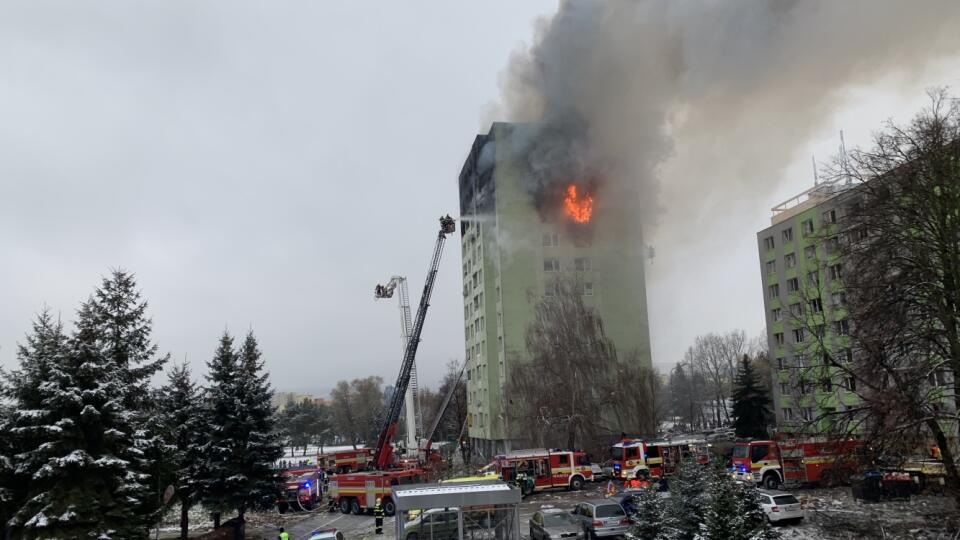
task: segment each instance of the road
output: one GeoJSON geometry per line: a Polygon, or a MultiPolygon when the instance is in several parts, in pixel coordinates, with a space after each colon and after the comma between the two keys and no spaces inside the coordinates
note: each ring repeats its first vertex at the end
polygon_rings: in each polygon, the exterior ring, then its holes
{"type": "MultiPolygon", "coordinates": [[[[347,540],[374,537],[374,518],[369,515],[342,514],[338,512],[329,512],[325,510],[319,510],[307,515],[295,515],[285,518],[283,525],[290,536],[291,540],[307,540],[312,531],[321,528],[335,527],[342,532],[347,540]]],[[[523,501],[520,506],[520,524],[522,537],[527,538],[529,520],[534,512],[546,505],[570,509],[579,501],[594,498],[602,497],[604,483],[586,484],[584,491],[574,492],[561,490],[535,493],[523,501]]],[[[276,539],[276,525],[248,532],[248,537],[276,539]]],[[[395,518],[385,518],[383,539],[395,538],[395,518]]]]}

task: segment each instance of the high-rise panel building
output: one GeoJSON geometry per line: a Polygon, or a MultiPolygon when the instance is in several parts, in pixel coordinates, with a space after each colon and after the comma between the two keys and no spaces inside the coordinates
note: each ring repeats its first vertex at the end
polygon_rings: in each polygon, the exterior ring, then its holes
{"type": "Polygon", "coordinates": [[[529,157],[530,141],[542,126],[527,124],[495,123],[487,134],[477,135],[459,178],[466,371],[468,398],[468,434],[475,452],[484,457],[515,448],[522,438],[509,424],[509,398],[504,392],[513,364],[529,359],[524,338],[538,301],[553,294],[557,275],[576,275],[586,305],[601,316],[607,336],[614,342],[622,362],[628,357],[649,367],[651,363],[644,270],[646,249],[642,238],[639,211],[631,198],[609,188],[603,179],[568,181],[559,171],[546,178],[529,157]],[[589,208],[578,206],[585,201],[592,203],[589,208]]]}

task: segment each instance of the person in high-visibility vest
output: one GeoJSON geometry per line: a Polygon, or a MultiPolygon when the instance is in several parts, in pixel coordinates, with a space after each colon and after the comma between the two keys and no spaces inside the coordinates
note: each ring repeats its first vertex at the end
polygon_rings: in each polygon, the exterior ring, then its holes
{"type": "Polygon", "coordinates": [[[381,505],[381,499],[377,497],[374,509],[375,525],[375,535],[382,535],[383,533],[382,529],[383,525],[384,517],[384,512],[381,505]]]}
{"type": "Polygon", "coordinates": [[[280,526],[278,538],[280,540],[289,540],[289,535],[282,526],[281,528],[280,526]]]}

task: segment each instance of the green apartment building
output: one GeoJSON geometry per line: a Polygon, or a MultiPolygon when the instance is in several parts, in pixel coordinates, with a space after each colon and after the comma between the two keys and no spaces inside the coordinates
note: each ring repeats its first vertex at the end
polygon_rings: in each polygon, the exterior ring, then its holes
{"type": "Polygon", "coordinates": [[[651,361],[644,274],[645,250],[635,206],[625,197],[604,197],[603,187],[597,188],[595,213],[586,225],[538,209],[535,194],[531,194],[531,170],[524,152],[539,126],[528,124],[494,123],[488,134],[476,136],[459,178],[466,371],[468,399],[468,432],[474,452],[483,459],[518,447],[524,438],[509,426],[504,389],[513,364],[528,359],[524,337],[537,301],[552,294],[551,282],[559,274],[575,274],[580,280],[585,303],[601,315],[607,335],[614,341],[621,358],[635,350],[644,364],[650,367],[651,361]]]}
{"type": "Polygon", "coordinates": [[[840,253],[838,220],[842,219],[844,194],[851,186],[835,183],[822,183],[773,208],[771,226],[759,232],[757,238],[762,279],[767,333],[773,373],[773,395],[778,431],[788,433],[799,432],[816,433],[828,430],[832,412],[857,404],[856,381],[836,366],[853,360],[842,281],[843,273],[854,270],[845,266],[840,253]]]}

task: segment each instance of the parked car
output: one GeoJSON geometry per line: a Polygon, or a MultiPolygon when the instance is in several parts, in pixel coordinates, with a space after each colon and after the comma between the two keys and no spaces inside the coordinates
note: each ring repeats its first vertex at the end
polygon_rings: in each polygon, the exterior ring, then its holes
{"type": "MultiPolygon", "coordinates": [[[[607,469],[605,469],[598,464],[592,462],[590,466],[592,471],[592,480],[596,482],[606,479],[607,475],[607,469]]],[[[611,471],[613,470],[609,469],[611,471]]]]}
{"type": "Polygon", "coordinates": [[[531,516],[529,523],[530,536],[532,540],[549,540],[563,538],[574,540],[580,540],[584,538],[584,529],[579,519],[567,511],[555,508],[542,508],[531,516]]]}
{"type": "Polygon", "coordinates": [[[595,499],[581,502],[576,505],[572,513],[581,523],[589,540],[601,537],[621,536],[626,534],[630,529],[630,522],[625,510],[616,500],[595,499]]]}
{"type": "Polygon", "coordinates": [[[404,540],[417,540],[421,538],[427,539],[435,537],[447,538],[456,537],[458,533],[458,508],[448,509],[431,509],[417,515],[415,519],[404,525],[404,540]]]}
{"type": "Polygon", "coordinates": [[[329,528],[325,529],[317,529],[312,532],[308,540],[344,540],[344,535],[337,528],[329,528]]]}
{"type": "Polygon", "coordinates": [[[759,496],[763,510],[766,515],[768,520],[772,523],[791,521],[797,522],[803,519],[804,515],[800,502],[795,496],[787,492],[772,490],[759,490],[759,496]]]}

